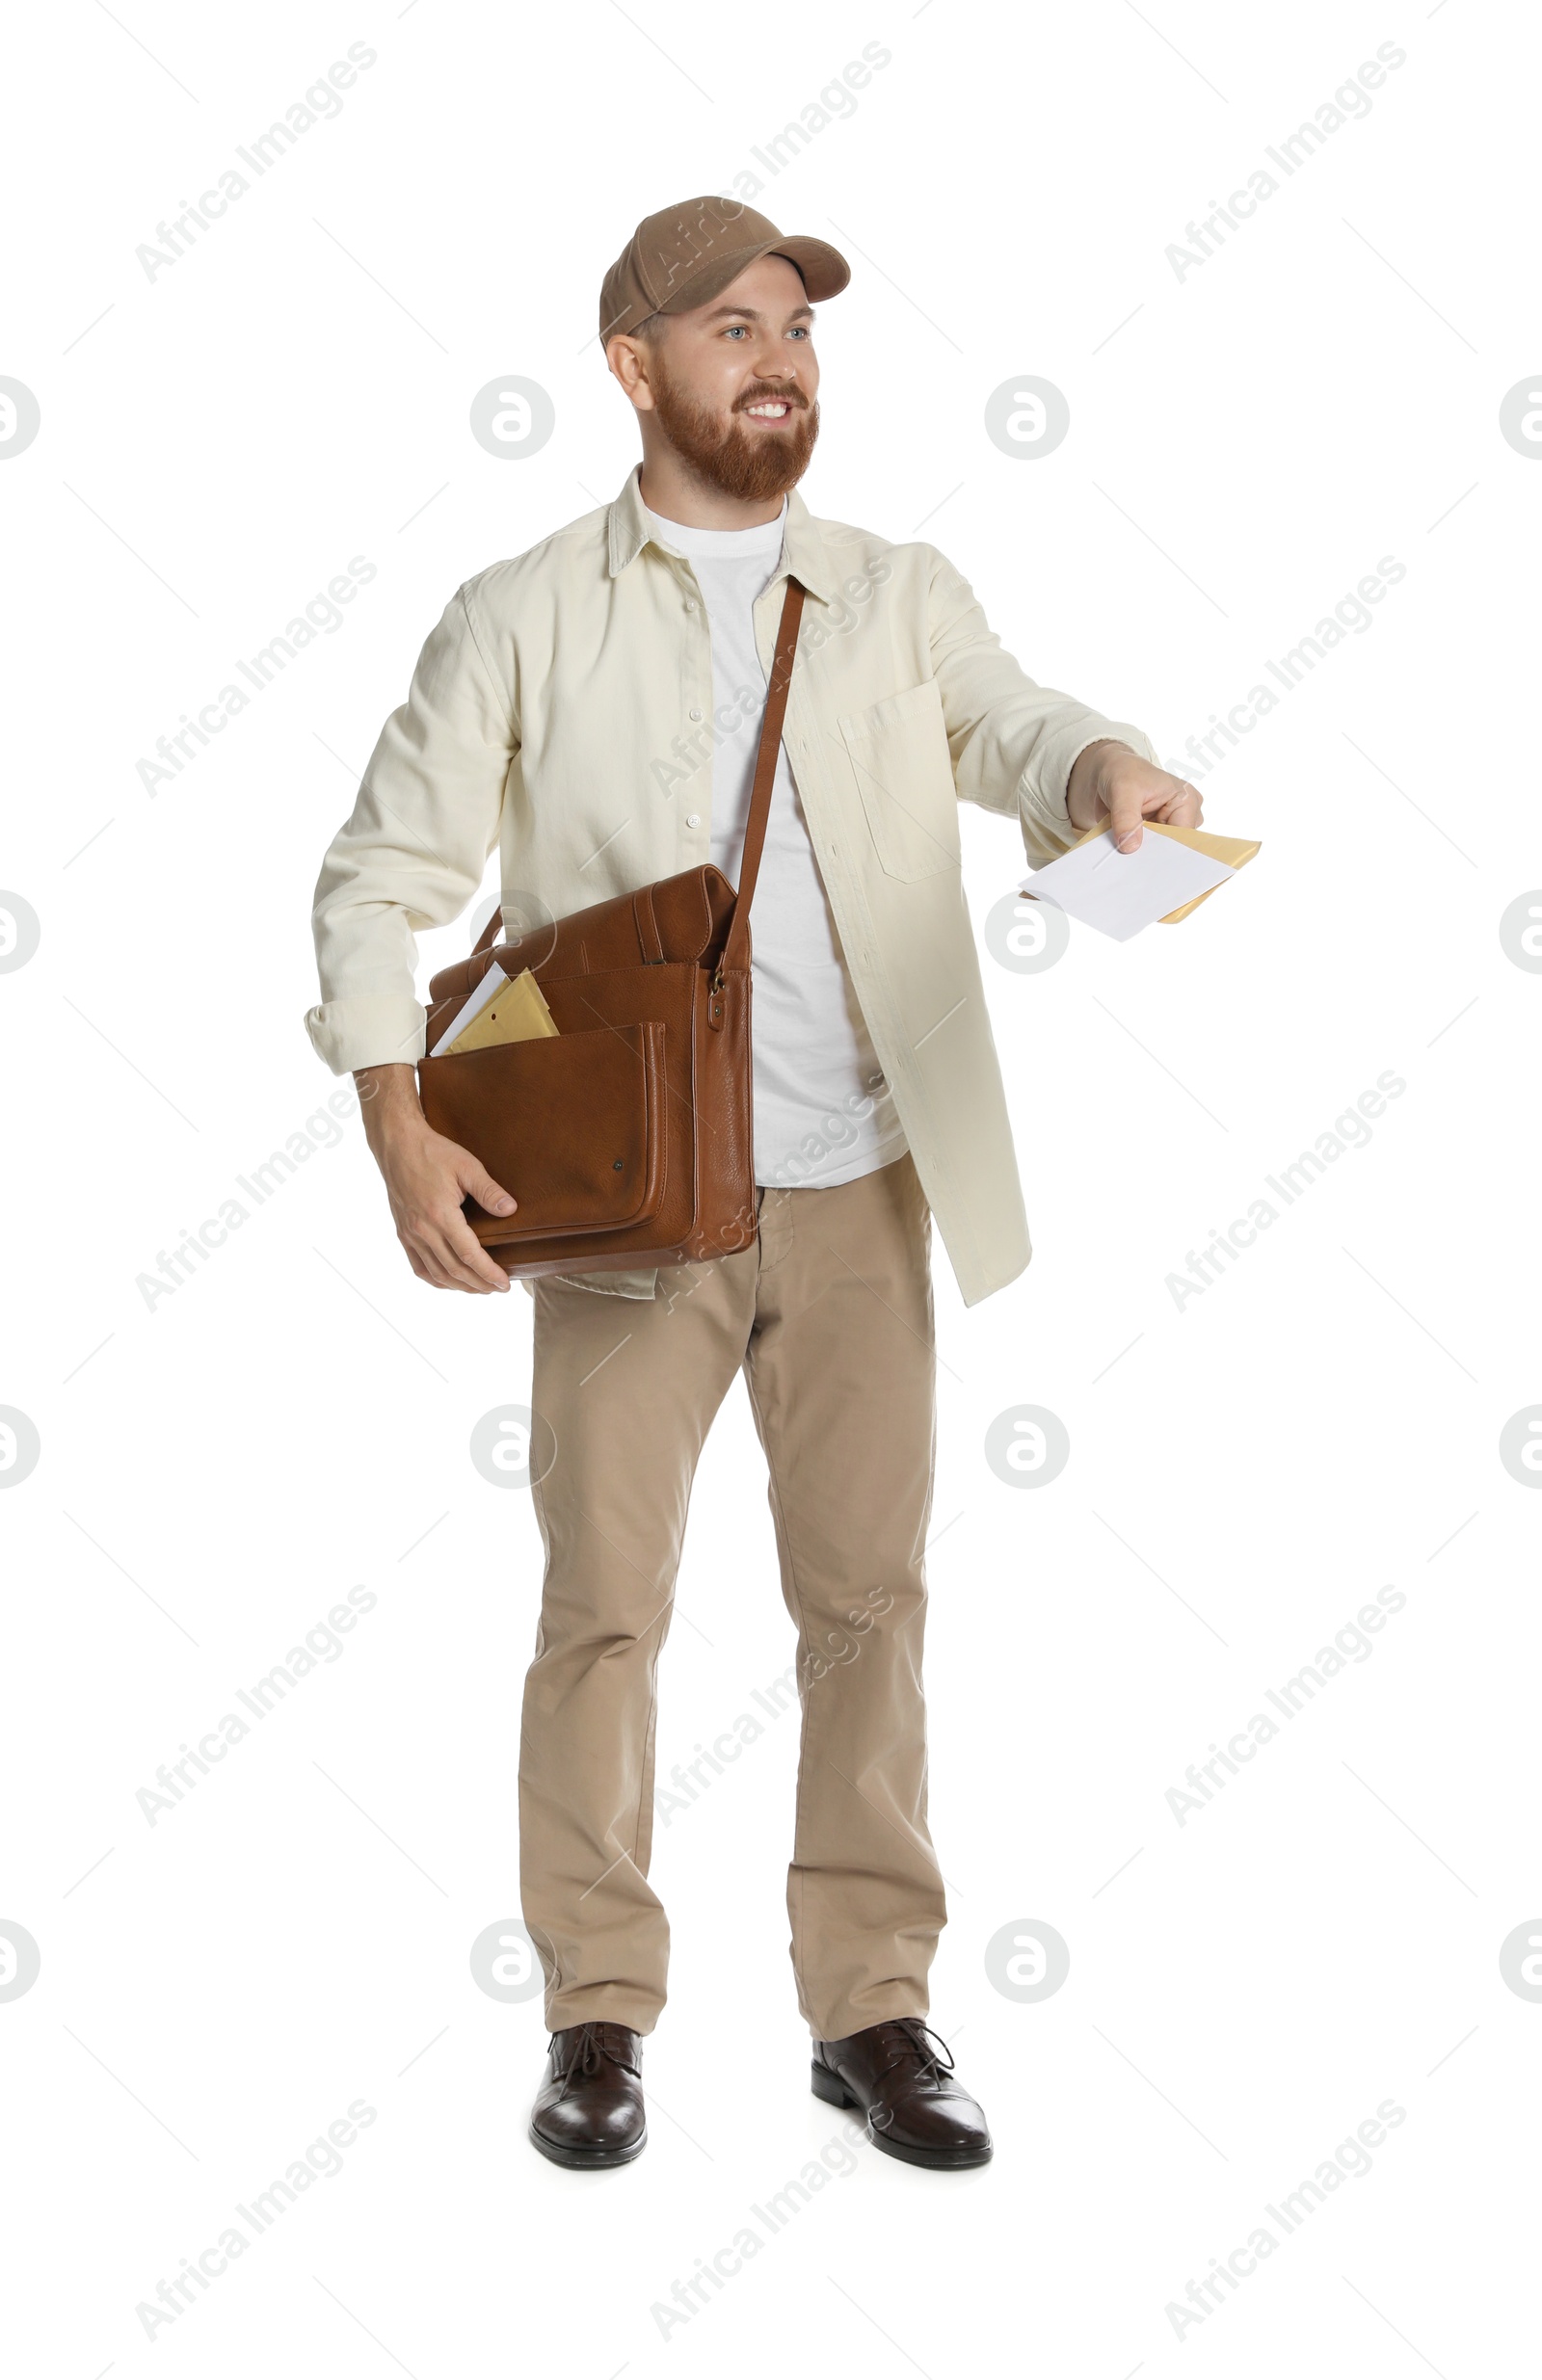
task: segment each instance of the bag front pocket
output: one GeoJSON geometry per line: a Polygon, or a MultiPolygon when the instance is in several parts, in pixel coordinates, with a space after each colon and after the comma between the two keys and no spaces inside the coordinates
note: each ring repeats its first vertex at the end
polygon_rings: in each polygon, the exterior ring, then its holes
{"type": "Polygon", "coordinates": [[[492,1245],[556,1233],[612,1231],[651,1220],[665,1197],[664,1140],[660,1117],[665,1026],[653,1021],[572,1032],[419,1061],[422,1108],[432,1128],[472,1152],[518,1203],[514,1215],[499,1219],[467,1199],[465,1210],[479,1239],[492,1245]]]}

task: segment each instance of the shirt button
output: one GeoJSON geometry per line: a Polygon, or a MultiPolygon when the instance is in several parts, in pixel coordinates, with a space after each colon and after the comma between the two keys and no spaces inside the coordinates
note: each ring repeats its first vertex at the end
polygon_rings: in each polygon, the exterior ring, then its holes
{"type": "Polygon", "coordinates": [[[687,714],[692,722],[700,722],[704,716],[702,709],[698,707],[692,707],[687,714]]]}
{"type": "Polygon", "coordinates": [[[688,815],[685,822],[687,827],[691,829],[698,828],[701,823],[700,814],[692,812],[688,815]]]}
{"type": "Polygon", "coordinates": [[[697,604],[694,598],[687,598],[684,604],[684,609],[687,614],[694,614],[697,609],[697,604]]]}

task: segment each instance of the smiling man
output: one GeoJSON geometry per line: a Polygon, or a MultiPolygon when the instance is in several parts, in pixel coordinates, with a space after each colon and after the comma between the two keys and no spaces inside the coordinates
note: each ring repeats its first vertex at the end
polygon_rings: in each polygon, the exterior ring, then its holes
{"type": "MultiPolygon", "coordinates": [[[[468,1152],[430,1130],[415,1095],[425,1014],[412,990],[416,932],[451,921],[475,896],[495,845],[511,932],[711,860],[736,882],[771,650],[789,575],[806,596],[756,898],[753,944],[754,1146],[758,1232],[750,1247],[671,1274],[603,1272],[534,1282],[533,1403],[557,1450],[534,1495],[547,1559],[535,1658],[526,1680],[519,1767],[522,1912],[544,1968],[550,2044],[530,2137],[548,2159],[576,2168],[627,2163],[646,2143],[640,2047],[664,2006],[669,1931],[650,1881],[657,1662],[668,1626],[693,1474],[710,1421],[741,1370],[766,1458],[784,1596],[797,1630],[802,1742],[788,1902],[794,1974],[819,2098],[864,2111],[874,2147],[920,2167],[970,2168],[992,2155],[987,2121],[923,2020],[945,1898],[928,1830],[922,1649],[934,1439],[933,1220],[970,1305],[1015,1280],[1030,1254],[1003,1094],[960,880],[959,800],[1015,820],[1029,858],[1042,864],[1098,823],[1132,851],[1144,818],[1196,825],[1199,793],[1161,769],[1143,732],[1033,682],[1001,648],[966,581],[936,548],[812,517],[797,492],[819,431],[812,310],[851,278],[837,251],[711,197],[646,219],[603,279],[598,331],[610,372],[636,414],[643,455],[617,499],[462,586],[432,635],[322,868],[313,911],[323,998],[306,1021],[323,1059],[357,1075],[366,1128],[412,1270],[434,1286],[490,1295],[509,1286],[465,1222],[463,1201],[504,1214],[514,1203],[468,1152]]],[[[741,1583],[732,1544],[712,1564],[725,1594],[741,1583]]],[[[739,2087],[767,2080],[746,2053],[739,2087]]]]}

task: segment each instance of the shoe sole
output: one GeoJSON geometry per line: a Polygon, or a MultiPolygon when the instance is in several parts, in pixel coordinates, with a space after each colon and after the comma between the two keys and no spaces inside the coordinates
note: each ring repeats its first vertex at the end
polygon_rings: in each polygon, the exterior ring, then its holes
{"type": "MultiPolygon", "coordinates": [[[[874,2129],[864,2116],[867,2139],[879,2152],[905,2163],[932,2170],[965,2170],[990,2163],[994,2153],[991,2144],[981,2149],[927,2149],[899,2144],[874,2129]]],[[[862,2111],[861,2104],[839,2078],[816,2062],[810,2069],[812,2094],[826,2104],[862,2111]]]]}
{"type": "Polygon", "coordinates": [[[565,2168],[578,2170],[604,2170],[625,2165],[634,2160],[648,2144],[647,2129],[634,2143],[621,2151],[590,2146],[575,2147],[562,2146],[546,2140],[532,2125],[528,2132],[529,2141],[548,2160],[565,2168]]]}

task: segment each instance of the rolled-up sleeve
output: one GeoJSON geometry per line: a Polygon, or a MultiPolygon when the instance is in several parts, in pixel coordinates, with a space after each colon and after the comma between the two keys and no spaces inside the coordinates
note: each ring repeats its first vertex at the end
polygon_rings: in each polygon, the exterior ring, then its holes
{"type": "Polygon", "coordinates": [[[1158,766],[1156,751],[1140,727],[1107,718],[1073,698],[1031,680],[991,629],[970,586],[945,558],[937,553],[929,588],[929,627],[933,672],[941,694],[958,796],[991,810],[1019,817],[1026,856],[1033,865],[1043,865],[1076,843],[1081,833],[1066,816],[1066,789],[1075,759],[1092,742],[1112,738],[1158,766]]]}
{"type": "Polygon", "coordinates": [[[312,918],[322,998],[304,1019],[312,1045],[334,1073],[388,1063],[413,1063],[423,1052],[425,1013],[414,990],[415,934],[452,921],[474,897],[498,833],[506,779],[519,743],[513,690],[500,685],[478,633],[472,588],[461,588],[422,648],[406,702],[386,722],[350,815],[327,851],[315,890],[312,918]]]}

